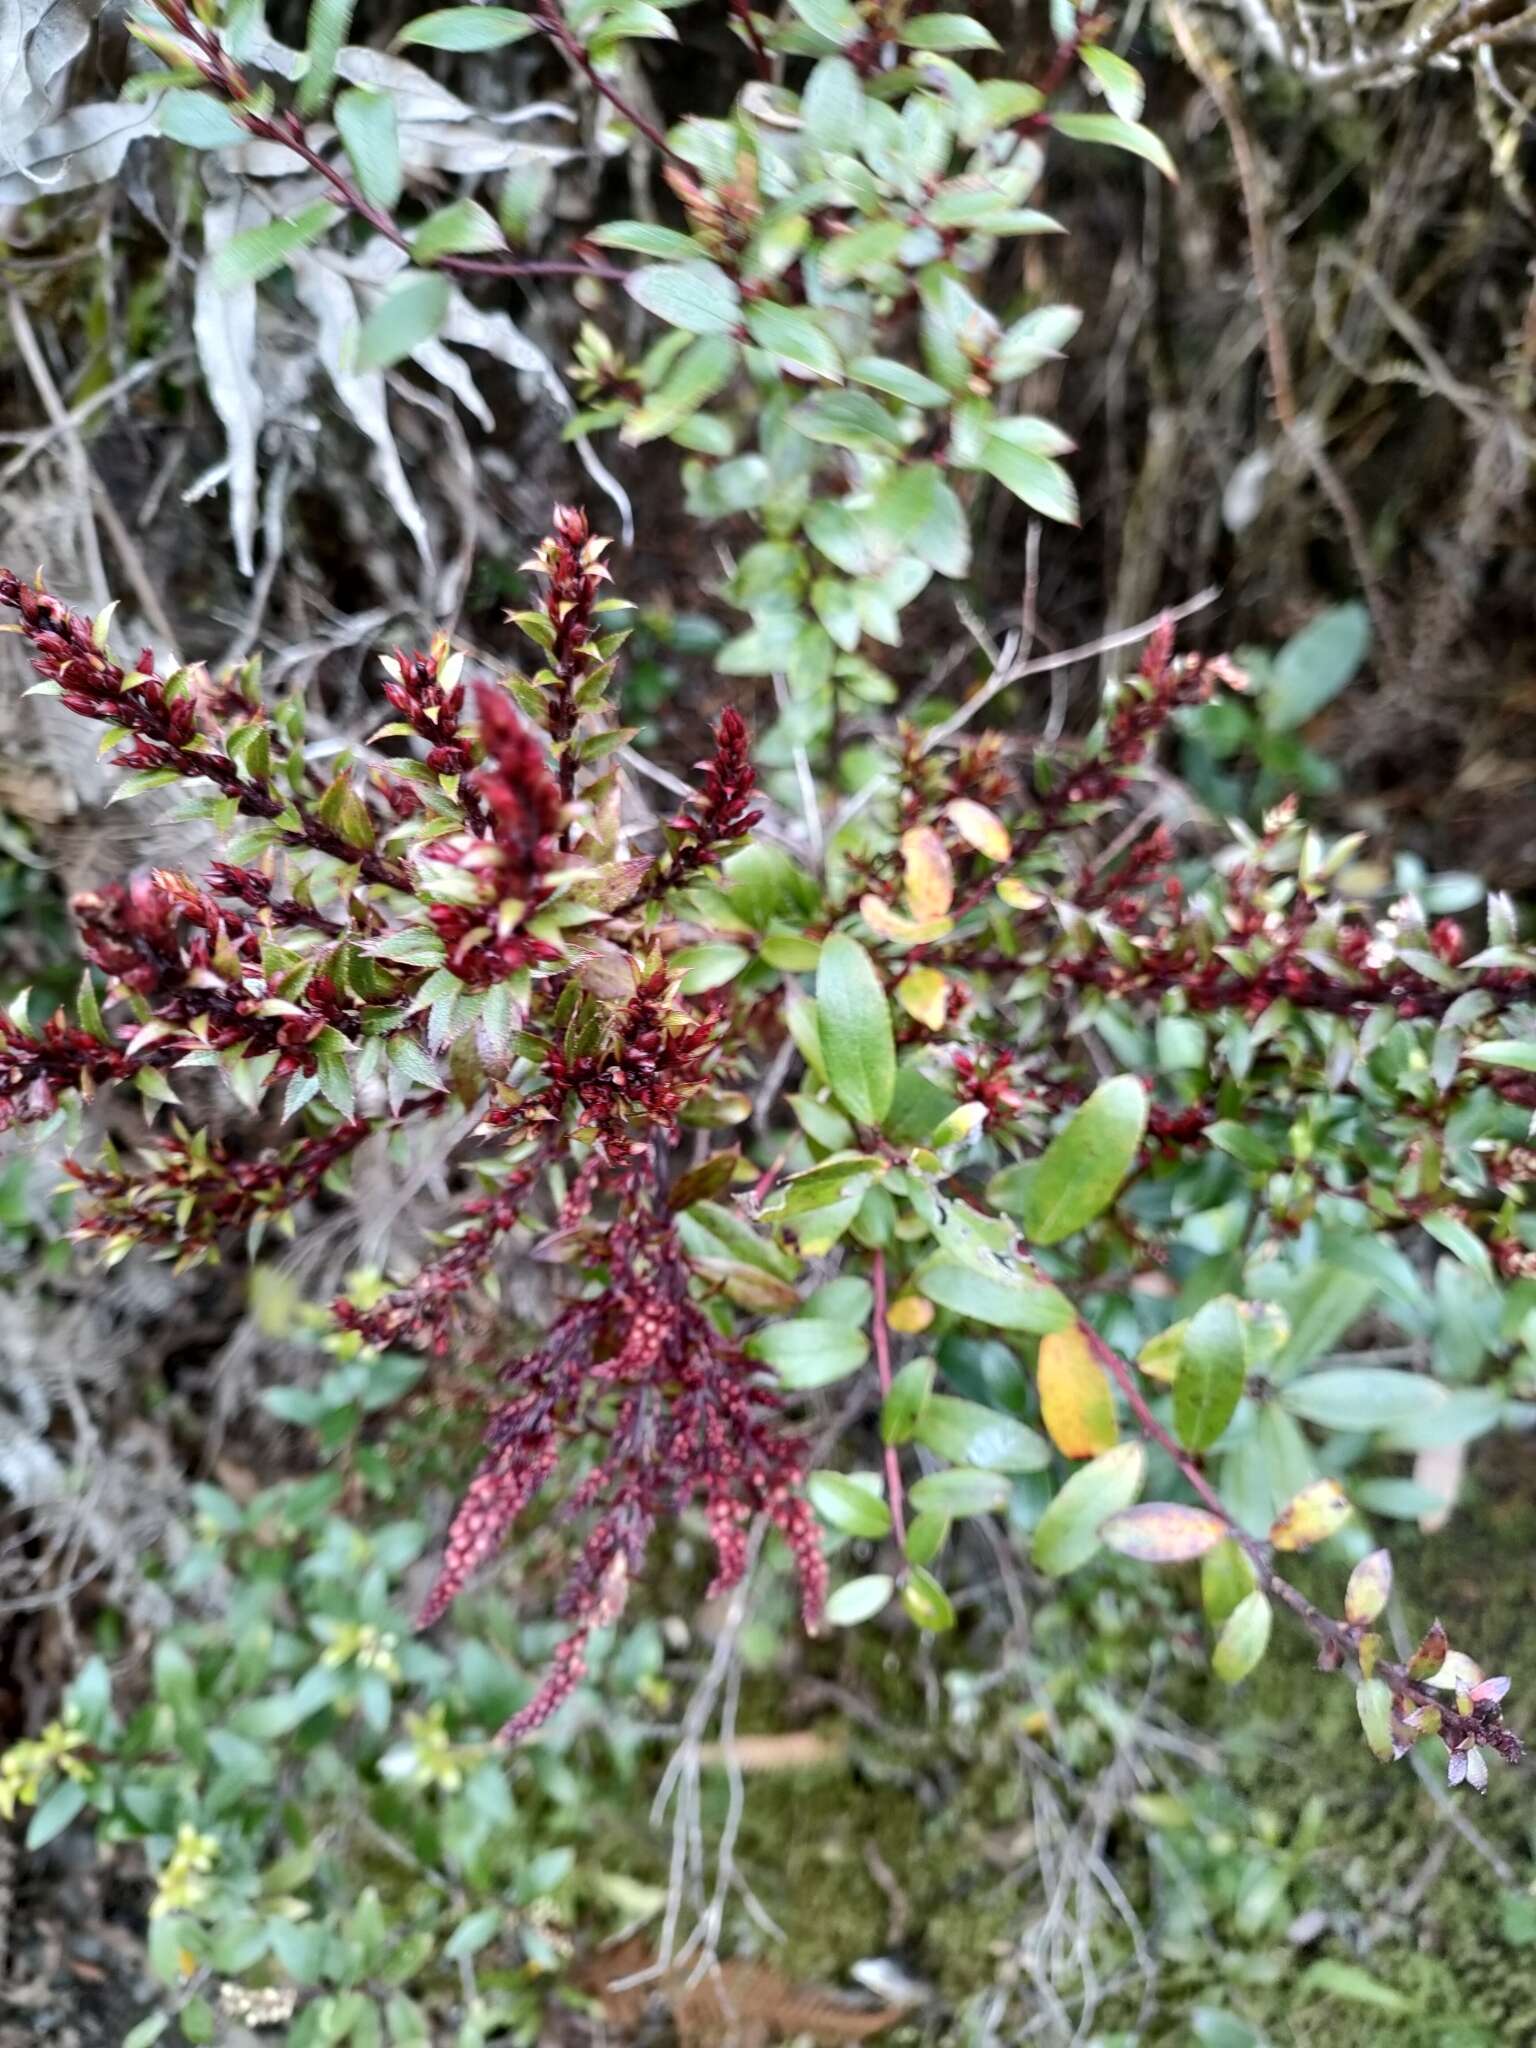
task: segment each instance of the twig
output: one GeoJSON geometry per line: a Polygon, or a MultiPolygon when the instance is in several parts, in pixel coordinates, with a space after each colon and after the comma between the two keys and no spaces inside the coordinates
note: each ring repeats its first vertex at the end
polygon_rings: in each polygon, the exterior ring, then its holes
{"type": "MultiPolygon", "coordinates": [[[[876,1250],[873,1255],[873,1339],[878,1377],[883,1401],[891,1395],[892,1374],[887,1313],[887,1280],[884,1251],[876,1250]]],[[[902,1481],[898,1449],[893,1443],[885,1443],[884,1454],[888,1499],[895,1541],[904,1555],[906,1546],[906,1532],[902,1481]]]]}

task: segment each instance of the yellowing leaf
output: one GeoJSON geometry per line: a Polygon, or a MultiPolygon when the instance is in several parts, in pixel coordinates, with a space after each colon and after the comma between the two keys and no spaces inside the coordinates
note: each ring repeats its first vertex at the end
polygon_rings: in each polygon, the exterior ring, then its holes
{"type": "Polygon", "coordinates": [[[860,899],[859,910],[866,924],[881,937],[903,945],[926,944],[947,935],[952,928],[952,920],[945,916],[920,922],[914,921],[895,911],[880,898],[872,894],[867,894],[860,899]]]}
{"type": "Polygon", "coordinates": [[[1204,1556],[1226,1537],[1226,1525],[1218,1515],[1206,1509],[1186,1504],[1158,1502],[1135,1505],[1108,1518],[1101,1528],[1101,1539],[1119,1554],[1150,1563],[1186,1562],[1204,1556]]]}
{"type": "Polygon", "coordinates": [[[935,1311],[933,1305],[920,1295],[911,1294],[900,1297],[890,1304],[887,1314],[887,1322],[890,1328],[900,1334],[919,1334],[933,1322],[935,1311]]]}
{"type": "Polygon", "coordinates": [[[1383,1548],[1370,1553],[1355,1566],[1349,1578],[1345,1599],[1345,1619],[1353,1625],[1367,1624],[1375,1620],[1386,1606],[1392,1587],[1393,1571],[1390,1553],[1383,1548]]]}
{"type": "Polygon", "coordinates": [[[939,1031],[944,1023],[947,1009],[948,981],[939,971],[930,967],[919,966],[909,969],[895,988],[895,995],[902,1008],[915,1020],[931,1031],[939,1031]]]}
{"type": "Polygon", "coordinates": [[[921,922],[945,917],[951,909],[954,892],[953,870],[949,855],[938,834],[932,827],[920,826],[907,830],[901,838],[906,897],[913,918],[921,922]]]}
{"type": "Polygon", "coordinates": [[[1307,1486],[1291,1500],[1272,1525],[1268,1538],[1278,1551],[1293,1552],[1311,1548],[1336,1533],[1353,1512],[1351,1504],[1336,1480],[1323,1478],[1307,1486]]]}
{"type": "Polygon", "coordinates": [[[997,883],[997,894],[1002,901],[1011,908],[1023,911],[1031,911],[1043,907],[1046,899],[1041,893],[1014,877],[1005,877],[997,883]]]}
{"type": "Polygon", "coordinates": [[[1011,842],[1006,828],[996,814],[985,806],[970,799],[956,798],[946,806],[946,814],[962,838],[976,851],[996,862],[1006,861],[1011,855],[1011,842]]]}
{"type": "Polygon", "coordinates": [[[1043,1335],[1038,1356],[1038,1385],[1043,1426],[1061,1454],[1072,1459],[1091,1458],[1109,1449],[1119,1440],[1112,1391],[1105,1373],[1093,1356],[1086,1338],[1076,1326],[1043,1335]]]}

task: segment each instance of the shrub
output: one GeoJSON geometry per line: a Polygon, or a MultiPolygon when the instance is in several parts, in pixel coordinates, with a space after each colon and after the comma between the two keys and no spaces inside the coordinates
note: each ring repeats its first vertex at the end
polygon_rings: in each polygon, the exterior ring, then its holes
{"type": "Polygon", "coordinates": [[[1500,1689],[1433,1628],[1412,1661],[1391,1661],[1374,1629],[1390,1580],[1380,1551],[1358,1562],[1339,1622],[1283,1579],[1274,1558],[1334,1537],[1353,1511],[1340,1479],[1368,1441],[1405,1451],[1472,1437],[1499,1420],[1502,1387],[1466,1384],[1486,1354],[1527,1335],[1529,1042],[1516,1036],[1534,973],[1499,908],[1483,951],[1404,901],[1372,929],[1335,888],[1353,843],[1327,846],[1285,807],[1192,870],[1144,819],[1105,845],[1168,723],[1242,679],[1223,662],[1176,656],[1162,628],[1085,743],[1019,757],[994,736],[936,744],[903,727],[889,774],[818,878],[771,842],[741,843],[759,819],[743,721],[725,711],[698,790],[638,853],[619,840],[616,760],[626,736],[604,713],[622,635],[604,633],[602,544],[567,510],[535,557],[544,603],[517,616],[547,665],[476,687],[471,720],[460,658],[444,645],[384,661],[393,758],[318,779],[303,757],[301,704],[265,709],[255,691],[117,663],[105,631],[7,574],[0,592],[65,709],[108,724],[134,788],[205,784],[191,811],[227,841],[204,883],[163,870],[76,900],[87,973],[74,1016],[6,1027],[6,1116],[35,1119],[105,1083],[135,1087],[168,1127],[138,1158],[71,1164],[83,1194],[75,1232],[117,1259],[139,1244],[184,1261],[283,1227],[364,1141],[462,1103],[479,1111],[478,1192],[436,1257],[394,1288],[333,1306],[341,1356],[402,1344],[441,1355],[501,1245],[532,1227],[577,1281],[540,1345],[499,1367],[505,1389],[422,1620],[436,1619],[547,1485],[587,1527],[559,1608],[571,1625],[542,1688],[503,1731],[513,1740],[546,1720],[580,1678],[588,1635],[619,1616],[659,1516],[697,1506],[712,1527],[722,1587],[740,1575],[750,1520],[765,1514],[792,1546],[811,1627],[821,1618],[826,1567],[807,1500],[834,1531],[894,1544],[892,1567],[838,1587],[831,1618],[867,1621],[896,1594],[919,1627],[945,1629],[954,1617],[935,1569],[955,1521],[1008,1508],[1016,1481],[1078,1463],[1057,1490],[1022,1489],[1035,1565],[1049,1576],[1084,1564],[1103,1542],[1154,1563],[1203,1559],[1218,1672],[1236,1683],[1262,1658],[1277,1601],[1315,1634],[1324,1663],[1358,1662],[1368,1740],[1384,1756],[1442,1734],[1454,1779],[1519,1746],[1500,1723],[1500,1689]],[[882,1399],[883,1472],[813,1472],[785,1406],[862,1370],[872,1347],[882,1399]],[[1375,1300],[1435,1333],[1441,1378],[1374,1363],[1312,1367],[1375,1300]],[[216,1141],[175,1113],[196,1069],[216,1070],[258,1128],[270,1114],[297,1134],[267,1148],[216,1141]],[[751,1114],[750,1079],[779,1147],[762,1169],[725,1144],[674,1170],[680,1127],[727,1128],[751,1114]],[[1010,1332],[1037,1369],[1031,1397],[1013,1349],[968,1363],[967,1326],[1010,1332]],[[1442,1245],[1436,1317],[1396,1232],[1442,1245]],[[895,1345],[933,1332],[951,1392],[927,1355],[896,1366],[895,1345]],[[1151,1450],[1165,1500],[1139,1505],[1151,1450]],[[906,1484],[912,1445],[937,1468],[906,1484]]]}
{"type": "MultiPolygon", "coordinates": [[[[577,348],[587,431],[682,445],[690,512],[747,537],[722,594],[749,616],[718,667],[783,684],[763,788],[742,713],[721,712],[709,756],[670,816],[635,822],[629,728],[616,721],[625,615],[584,512],[562,507],[532,560],[537,599],[509,616],[535,649],[528,672],[477,673],[445,636],[386,655],[370,747],[316,769],[301,695],[268,702],[255,661],[219,676],[114,654],[110,625],[3,571],[0,602],[62,710],[101,725],[129,797],[172,787],[219,855],[201,876],[156,869],[75,899],[85,977],[72,1007],[0,1024],[0,1117],[84,1133],[79,1105],[109,1085],[141,1098],[145,1142],[72,1159],[76,1236],[113,1261],[141,1251],[187,1265],[295,1232],[368,1143],[451,1152],[460,1208],[431,1258],[329,1304],[330,1381],[286,1405],[332,1449],[350,1409],[389,1399],[399,1356],[485,1365],[497,1383],[484,1445],[418,1620],[433,1624],[542,1497],[576,1530],[545,1677],[505,1712],[506,1741],[545,1728],[621,1617],[664,1517],[698,1517],[714,1542],[717,1590],[739,1580],[760,1530],[788,1546],[807,1624],[952,1627],[947,1580],[975,1518],[1001,1515],[1046,1580],[1111,1551],[1156,1567],[1198,1563],[1216,1673],[1235,1686],[1262,1663],[1277,1607],[1354,1679],[1367,1746],[1384,1761],[1438,1741],[1453,1783],[1486,1784],[1488,1755],[1520,1757],[1492,1678],[1434,1622],[1410,1655],[1388,1653],[1391,1562],[1370,1521],[1443,1510],[1455,1495],[1446,1453],[1526,1411],[1536,1378],[1534,957],[1499,898],[1480,941],[1411,897],[1376,904],[1353,838],[1330,844],[1281,800],[1254,826],[1160,821],[1158,749],[1282,734],[1339,684],[1340,660],[1286,649],[1250,721],[1238,665],[1177,650],[1164,621],[1080,739],[979,728],[1018,673],[1012,648],[975,692],[890,727],[882,656],[929,579],[964,577],[984,477],[1050,518],[1075,509],[1055,430],[1013,410],[1013,386],[1068,341],[1074,317],[1047,299],[1003,321],[980,298],[1000,244],[1049,224],[1026,206],[1050,131],[1158,158],[1132,72],[1058,8],[1055,53],[1038,87],[977,77],[953,56],[991,43],[968,18],[805,3],[789,28],[737,12],[754,70],[728,117],[653,131],[604,68],[627,35],[670,31],[664,9],[444,9],[408,26],[408,47],[545,35],[663,156],[685,226],[618,222],[550,263],[509,253],[519,194],[493,219],[464,198],[407,231],[396,222],[390,92],[349,85],[332,108],[349,169],[305,124],[330,102],[335,53],[316,29],[291,109],[247,77],[239,24],[166,0],[145,37],[171,67],[161,118],[191,143],[255,137],[299,157],[330,196],[236,238],[214,260],[240,293],[331,236],[365,229],[417,265],[356,338],[369,373],[446,333],[453,279],[575,269],[582,290],[614,282],[673,331],[632,365],[594,323],[577,348]],[[498,1269],[528,1247],[562,1274],[558,1308],[531,1345],[496,1317],[498,1269]],[[828,1387],[846,1403],[836,1452],[812,1450],[828,1387]],[[1080,67],[1114,111],[1057,111],[1080,67]],[[1363,1319],[1398,1345],[1337,1353],[1363,1319]],[[1324,1571],[1295,1583],[1287,1560],[1317,1548],[1324,1571]],[[216,1136],[206,1106],[222,1087],[236,1113],[216,1136]]],[[[144,1835],[180,1909],[261,1877],[267,1800],[227,1851],[214,1739],[156,1788],[157,1706],[119,1735],[93,1671],[75,1722],[8,1758],[3,1782],[43,1836],[87,1802],[144,1835]]],[[[395,1629],[386,1570],[344,1588],[294,1562],[352,1648],[297,1678],[332,1716],[356,1667],[357,1771],[380,1774],[393,1680],[449,1682],[428,1645],[355,1633],[395,1629]]]]}

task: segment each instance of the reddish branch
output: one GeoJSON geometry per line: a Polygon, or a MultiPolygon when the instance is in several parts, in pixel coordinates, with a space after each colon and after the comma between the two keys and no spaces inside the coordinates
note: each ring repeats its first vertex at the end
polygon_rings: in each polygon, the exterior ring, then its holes
{"type": "Polygon", "coordinates": [[[112,758],[115,766],[133,771],[161,771],[210,782],[250,817],[270,822],[291,814],[298,822],[283,834],[289,844],[302,845],[359,869],[365,879],[407,893],[411,880],[401,863],[361,849],[309,812],[298,798],[278,791],[270,779],[260,780],[243,771],[199,721],[197,696],[188,677],[177,678],[175,686],[156,671],[152,650],[145,649],[131,678],[95,640],[90,621],[8,570],[0,569],[0,606],[18,615],[14,627],[31,644],[34,671],[56,687],[64,707],[81,717],[122,727],[132,739],[112,758]]]}

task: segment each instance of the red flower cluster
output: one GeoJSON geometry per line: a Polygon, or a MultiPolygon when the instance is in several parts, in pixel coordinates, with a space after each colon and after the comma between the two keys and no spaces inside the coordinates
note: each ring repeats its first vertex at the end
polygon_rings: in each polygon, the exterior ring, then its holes
{"type": "Polygon", "coordinates": [[[504,1367],[501,1378],[514,1391],[491,1418],[487,1454],[452,1525],[440,1574],[421,1614],[421,1625],[431,1625],[501,1545],[513,1522],[553,1474],[568,1443],[598,1446],[594,1463],[565,1498],[564,1515],[593,1518],[558,1609],[574,1625],[535,1696],[501,1733],[515,1741],[546,1721],[580,1680],[589,1633],[618,1619],[630,1581],[641,1568],[658,1518],[698,1505],[706,1515],[718,1553],[713,1593],[735,1583],[745,1566],[745,1526],[761,1511],[785,1534],[797,1566],[807,1627],[818,1625],[827,1579],[814,1517],[796,1492],[808,1447],[781,1432],[778,1399],[739,1350],[724,1341],[689,1295],[690,1270],[667,1220],[655,1213],[639,1180],[607,1236],[608,1284],[600,1297],[568,1307],[537,1351],[504,1367]]]}

